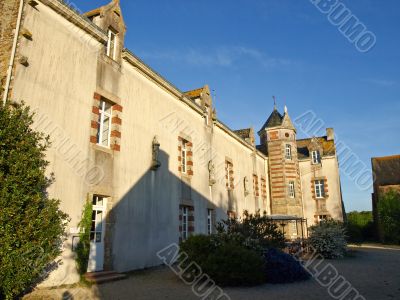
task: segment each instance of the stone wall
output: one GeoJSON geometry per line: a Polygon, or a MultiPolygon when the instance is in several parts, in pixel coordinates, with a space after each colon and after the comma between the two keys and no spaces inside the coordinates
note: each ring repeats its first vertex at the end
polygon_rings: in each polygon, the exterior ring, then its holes
{"type": "Polygon", "coordinates": [[[17,20],[19,7],[19,1],[15,0],[2,0],[0,3],[0,46],[0,83],[1,87],[0,92],[0,97],[2,98],[4,92],[7,74],[8,64],[9,64],[12,47],[17,20]]]}

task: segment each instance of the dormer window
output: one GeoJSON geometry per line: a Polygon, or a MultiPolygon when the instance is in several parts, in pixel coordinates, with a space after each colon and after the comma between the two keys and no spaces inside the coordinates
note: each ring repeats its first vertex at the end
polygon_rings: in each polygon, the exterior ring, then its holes
{"type": "Polygon", "coordinates": [[[315,150],[311,152],[312,159],[312,163],[315,164],[320,164],[321,162],[321,156],[319,151],[317,150],[315,150]]]}
{"type": "Polygon", "coordinates": [[[113,59],[114,60],[116,60],[116,54],[117,36],[117,32],[110,28],[109,28],[108,32],[107,51],[107,56],[113,59]]]}
{"type": "Polygon", "coordinates": [[[292,148],[290,144],[286,144],[285,151],[285,156],[286,160],[292,160],[292,148]]]}

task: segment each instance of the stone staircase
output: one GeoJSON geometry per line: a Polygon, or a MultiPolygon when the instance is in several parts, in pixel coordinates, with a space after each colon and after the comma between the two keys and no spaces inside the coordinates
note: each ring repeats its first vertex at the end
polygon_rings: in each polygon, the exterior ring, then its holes
{"type": "Polygon", "coordinates": [[[104,271],[100,272],[95,272],[87,273],[84,275],[86,280],[95,284],[100,284],[114,281],[121,280],[126,278],[128,277],[124,274],[118,273],[114,271],[104,271]]]}

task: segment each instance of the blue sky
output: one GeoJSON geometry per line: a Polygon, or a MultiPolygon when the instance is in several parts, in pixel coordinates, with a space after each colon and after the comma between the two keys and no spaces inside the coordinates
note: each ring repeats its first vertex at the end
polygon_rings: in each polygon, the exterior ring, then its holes
{"type": "MultiPolygon", "coordinates": [[[[369,170],[371,157],[400,154],[400,31],[400,2],[396,0],[360,0],[342,1],[351,11],[378,38],[375,47],[367,53],[360,53],[328,20],[309,0],[237,0],[233,1],[189,0],[154,1],[150,0],[120,0],[127,27],[125,46],[183,91],[193,89],[208,84],[215,92],[215,103],[219,119],[234,129],[254,126],[257,132],[269,115],[273,106],[272,95],[276,96],[281,112],[284,105],[288,106],[290,116],[295,119],[310,110],[329,127],[334,127],[336,135],[369,170]]],[[[341,174],[343,196],[347,211],[371,209],[371,189],[361,189],[349,175],[341,174]]],[[[75,0],[74,4],[83,12],[107,3],[107,0],[84,1],[75,0]]],[[[306,136],[299,130],[299,138],[306,136]]]]}

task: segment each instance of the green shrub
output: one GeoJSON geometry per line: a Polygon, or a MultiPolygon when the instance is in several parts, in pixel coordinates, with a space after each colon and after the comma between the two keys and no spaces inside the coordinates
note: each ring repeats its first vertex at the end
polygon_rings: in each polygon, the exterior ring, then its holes
{"type": "Polygon", "coordinates": [[[59,200],[49,199],[46,190],[54,179],[46,177],[45,173],[48,163],[45,159],[45,152],[49,144],[48,137],[31,129],[32,115],[27,107],[21,105],[7,106],[0,109],[0,205],[1,209],[0,216],[0,298],[12,299],[46,275],[46,267],[59,255],[68,216],[59,210],[59,200]]]}
{"type": "Polygon", "coordinates": [[[218,247],[215,251],[210,254],[204,266],[204,272],[208,275],[218,284],[222,286],[241,286],[243,285],[248,286],[260,284],[264,282],[263,263],[262,257],[256,252],[243,247],[243,246],[233,243],[224,243],[218,247]]]}
{"type": "Polygon", "coordinates": [[[180,251],[188,255],[187,259],[183,262],[183,266],[186,266],[192,262],[196,263],[201,267],[202,271],[206,274],[219,285],[224,286],[253,285],[259,284],[264,281],[263,266],[263,260],[259,253],[249,249],[234,240],[227,240],[225,235],[218,235],[211,236],[199,235],[189,237],[187,240],[181,243],[180,251]]]}
{"type": "Polygon", "coordinates": [[[221,234],[226,234],[229,236],[235,235],[244,237],[243,242],[247,247],[254,247],[254,250],[273,248],[283,249],[285,246],[285,238],[283,233],[278,230],[278,226],[269,219],[266,214],[262,215],[259,212],[255,214],[249,214],[246,210],[244,212],[242,220],[233,219],[223,220],[217,224],[217,231],[221,234]]]}
{"type": "Polygon", "coordinates": [[[400,193],[393,190],[389,190],[378,202],[378,211],[380,223],[383,230],[384,242],[389,243],[393,243],[400,244],[400,193]]]}
{"type": "Polygon", "coordinates": [[[310,227],[309,232],[310,232],[309,241],[310,246],[319,254],[321,254],[325,258],[339,258],[344,257],[347,251],[347,246],[345,230],[343,224],[337,221],[331,220],[323,221],[317,225],[310,227]]]}
{"type": "Polygon", "coordinates": [[[373,219],[372,212],[368,211],[359,212],[355,211],[347,214],[346,231],[349,242],[357,243],[361,243],[365,241],[371,241],[374,239],[373,226],[373,219]]]}
{"type": "Polygon", "coordinates": [[[82,218],[79,224],[80,231],[79,238],[79,242],[76,249],[76,256],[77,268],[80,275],[84,275],[87,271],[90,251],[90,233],[92,222],[92,203],[88,200],[82,212],[82,218]]]}
{"type": "Polygon", "coordinates": [[[186,262],[187,265],[192,261],[194,261],[201,266],[205,266],[204,265],[208,258],[209,254],[215,251],[217,247],[217,243],[216,243],[214,238],[210,235],[192,235],[185,241],[180,244],[180,251],[186,253],[189,258],[186,262]]]}

